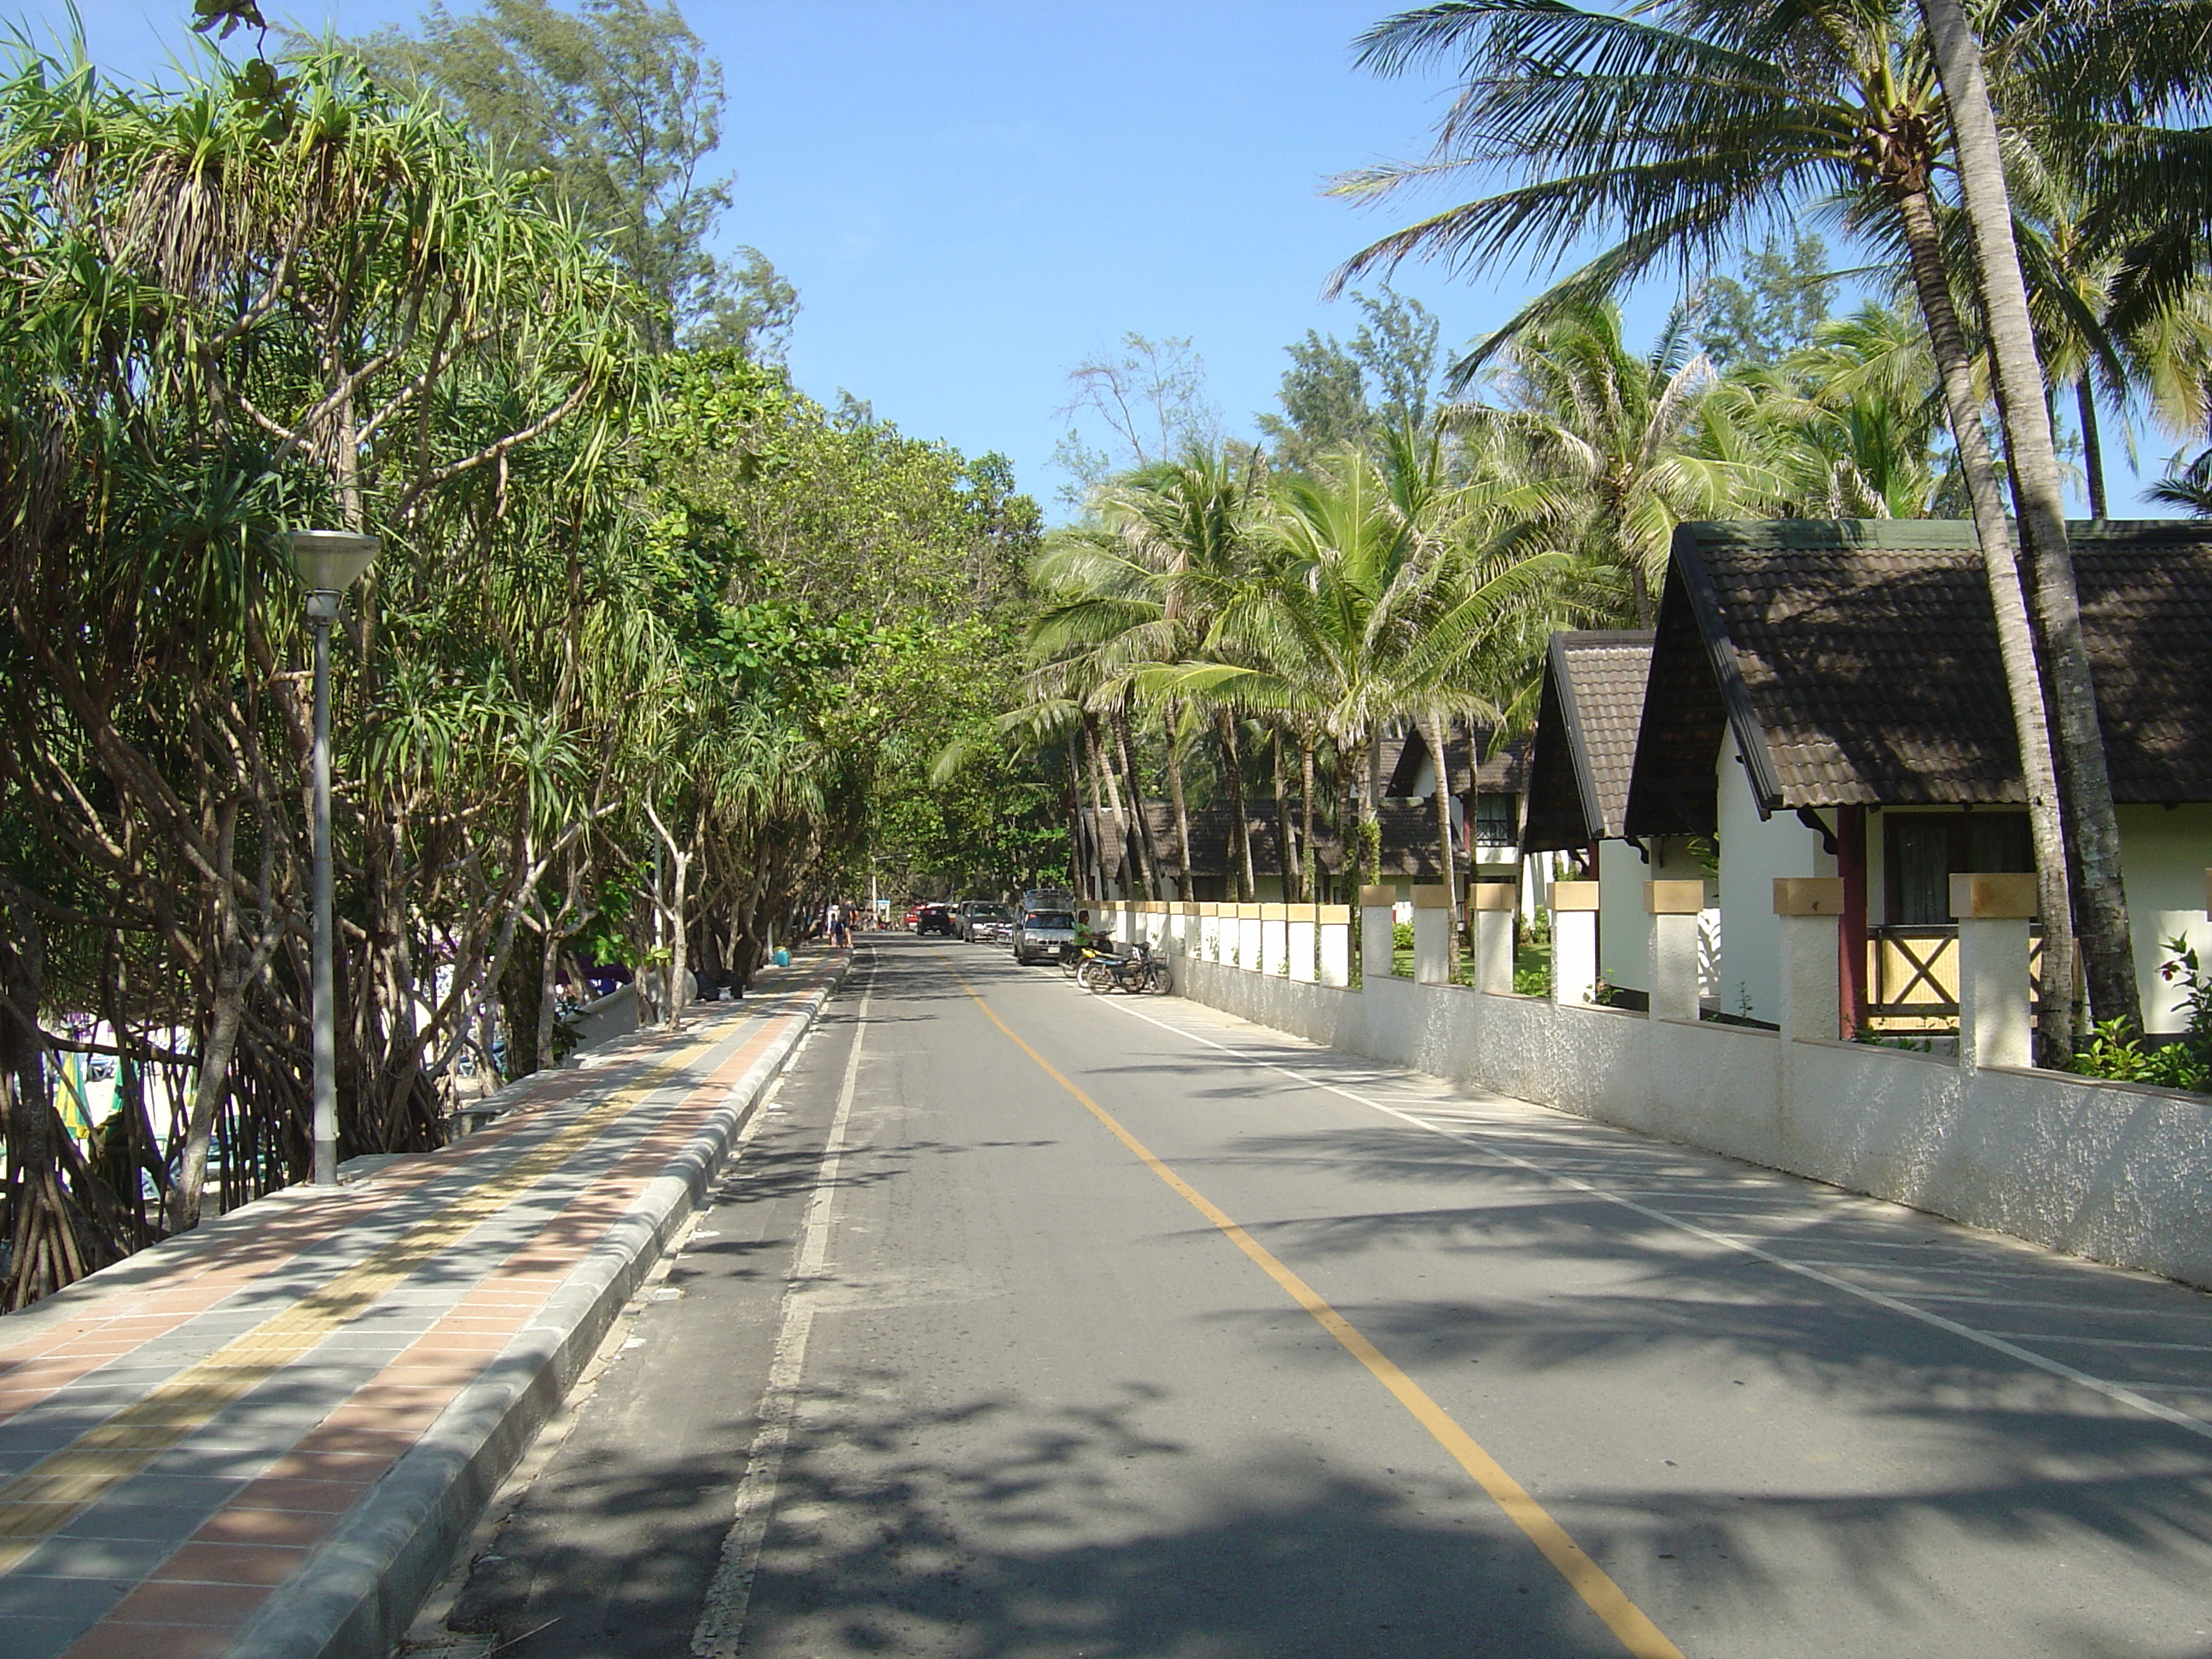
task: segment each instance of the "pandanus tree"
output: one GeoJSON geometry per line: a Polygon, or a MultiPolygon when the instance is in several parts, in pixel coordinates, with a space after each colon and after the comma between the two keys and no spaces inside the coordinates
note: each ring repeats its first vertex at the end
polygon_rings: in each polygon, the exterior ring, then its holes
{"type": "MultiPolygon", "coordinates": [[[[1378,167],[1340,181],[1344,193],[1373,198],[1460,171],[1506,169],[1522,175],[1511,187],[1434,213],[1380,240],[1347,263],[1343,276],[1409,257],[1437,258],[1461,270],[1516,257],[1554,261],[1594,231],[1612,242],[1525,307],[1497,340],[1614,291],[1650,270],[1705,265],[1764,222],[1820,210],[1899,250],[1928,331],[1982,550],[2022,763],[2045,922],[2045,973],[2055,986],[2071,982],[2069,920],[2080,924],[2093,1005],[2105,1017],[2139,1017],[2109,788],[2104,782],[2094,694],[2079,648],[2063,532],[2044,483],[2030,481],[2021,514],[2039,613],[2032,619],[1955,290],[1983,294],[2016,283],[1989,230],[1992,155],[1960,159],[1945,83],[1972,107],[1955,41],[1942,79],[1918,12],[1883,0],[1681,0],[1624,15],[1541,0],[1455,0],[1387,19],[1363,39],[1364,61],[1386,73],[1441,57],[1459,68],[1463,88],[1439,125],[1436,153],[1422,165],[1378,167]],[[1974,219],[1978,263],[1961,270],[1942,185],[1954,171],[1972,173],[1984,209],[1974,219]],[[2079,910],[2068,879],[2069,827],[2083,848],[2079,910]],[[2057,708],[2046,714],[2045,673],[2057,708]]],[[[2019,7],[1991,15],[2009,37],[2001,99],[2016,100],[2019,129],[2035,140],[2126,147],[2092,118],[2134,118],[2136,54],[2124,49],[2130,17],[2157,8],[2120,5],[2060,30],[2046,8],[2019,7]]],[[[2013,448],[2040,469],[2042,390],[2004,317],[1990,318],[2013,379],[2002,409],[2024,416],[2013,448]]],[[[2043,1000],[2045,1048],[2071,1051],[2069,998],[2043,1000]]],[[[2171,17],[2160,34],[2185,57],[2204,50],[2171,17]]]]}

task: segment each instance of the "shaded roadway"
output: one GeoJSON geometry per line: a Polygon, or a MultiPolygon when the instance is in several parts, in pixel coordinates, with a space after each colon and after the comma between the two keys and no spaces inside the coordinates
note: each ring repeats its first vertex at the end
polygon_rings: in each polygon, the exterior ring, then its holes
{"type": "Polygon", "coordinates": [[[753,1480],[766,1519],[733,1651],[788,1659],[880,1654],[1177,1659],[1303,1655],[1616,1655],[1623,1644],[1431,1437],[1339,1344],[991,1023],[966,989],[1363,1332],[1528,1491],[1686,1655],[2212,1656],[2212,1439],[1899,1310],[1917,1307],[2155,1400],[2192,1421],[2212,1410],[2212,1299],[1679,1147],[1334,1055],[1176,1000],[1097,1000],[985,947],[866,939],[860,963],[629,1342],[463,1591],[453,1619],[520,1658],[688,1652],[702,1605],[732,1590],[724,1556],[781,1322],[806,1297],[811,1331],[772,1492],[753,1480]],[[856,1037],[851,1116],[826,1207],[823,1273],[793,1289],[790,1277],[856,1037]],[[1744,1252],[1747,1244],[1826,1274],[1826,1284],[1744,1252]]]}

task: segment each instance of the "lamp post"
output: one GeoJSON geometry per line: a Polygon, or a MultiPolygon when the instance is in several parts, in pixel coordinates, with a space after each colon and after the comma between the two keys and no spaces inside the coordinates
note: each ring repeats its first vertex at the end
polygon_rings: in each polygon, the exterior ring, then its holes
{"type": "Polygon", "coordinates": [[[319,1187],[336,1187],[337,1137],[335,1036],[336,1025],[331,800],[329,635],[344,592],[366,572],[380,549],[377,538],[340,532],[310,530],[291,532],[289,545],[294,568],[307,592],[306,613],[313,637],[313,707],[312,859],[313,1182],[319,1187]]]}

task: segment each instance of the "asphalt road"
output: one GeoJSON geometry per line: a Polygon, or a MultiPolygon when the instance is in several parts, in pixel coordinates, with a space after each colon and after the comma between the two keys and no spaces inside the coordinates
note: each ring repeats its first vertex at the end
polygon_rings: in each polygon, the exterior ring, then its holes
{"type": "Polygon", "coordinates": [[[1173,999],[1097,1000],[990,950],[895,936],[864,939],[849,986],[801,1054],[680,1257],[461,1590],[450,1622],[495,1637],[502,1659],[748,1655],[748,1659],[1280,1659],[1284,1656],[1868,1656],[2208,1659],[2212,1645],[2212,1298],[1715,1158],[1328,1054],[1173,999]]]}

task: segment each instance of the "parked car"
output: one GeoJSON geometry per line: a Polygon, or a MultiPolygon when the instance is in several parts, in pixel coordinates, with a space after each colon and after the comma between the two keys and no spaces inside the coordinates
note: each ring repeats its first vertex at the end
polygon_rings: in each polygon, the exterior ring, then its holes
{"type": "Polygon", "coordinates": [[[915,929],[918,921],[922,907],[918,904],[908,909],[904,918],[904,927],[910,931],[915,929]]]}
{"type": "Polygon", "coordinates": [[[1015,922],[1015,913],[1006,904],[988,902],[971,902],[963,908],[963,923],[964,937],[971,943],[1006,943],[1011,939],[1015,922]]]}
{"type": "Polygon", "coordinates": [[[927,903],[920,907],[914,929],[917,935],[934,933],[950,937],[954,935],[954,921],[951,906],[941,903],[927,903]]]}
{"type": "Polygon", "coordinates": [[[1071,909],[1037,909],[1026,911],[1013,927],[1010,943],[1015,962],[1025,965],[1059,960],[1063,951],[1073,950],[1076,933],[1075,916],[1071,909]]]}

